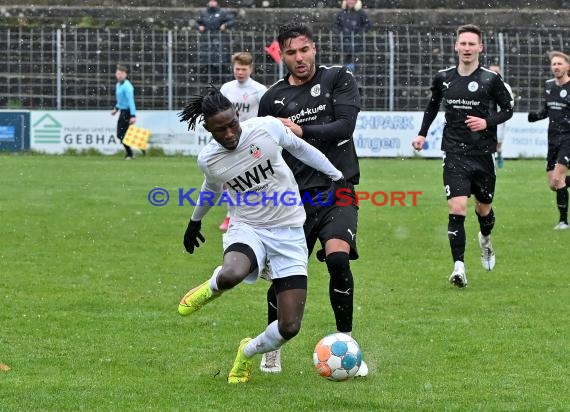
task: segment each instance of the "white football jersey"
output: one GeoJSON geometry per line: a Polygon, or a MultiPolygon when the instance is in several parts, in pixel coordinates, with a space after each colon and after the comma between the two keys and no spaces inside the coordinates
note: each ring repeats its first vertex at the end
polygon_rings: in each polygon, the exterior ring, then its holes
{"type": "Polygon", "coordinates": [[[235,80],[228,82],[222,85],[220,92],[231,101],[235,109],[239,114],[240,121],[244,121],[257,116],[259,105],[261,98],[267,89],[267,87],[250,78],[242,84],[235,80]]]}
{"type": "MultiPolygon", "coordinates": [[[[253,227],[269,228],[284,227],[302,227],[306,218],[297,184],[291,171],[282,157],[282,148],[286,149],[289,153],[335,180],[343,176],[320,151],[296,136],[278,120],[270,116],[240,122],[242,131],[236,150],[227,150],[213,139],[198,155],[198,164],[205,176],[201,191],[215,193],[216,197],[220,195],[224,184],[230,199],[223,204],[217,201],[213,204],[228,205],[231,200],[230,212],[232,221],[245,223],[253,227]]],[[[192,220],[201,220],[210,207],[202,202],[202,206],[198,205],[192,216],[192,220]]]]}

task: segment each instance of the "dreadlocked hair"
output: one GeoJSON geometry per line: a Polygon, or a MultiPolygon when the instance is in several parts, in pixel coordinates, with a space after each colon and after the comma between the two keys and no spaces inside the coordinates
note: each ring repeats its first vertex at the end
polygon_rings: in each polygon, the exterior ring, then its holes
{"type": "Polygon", "coordinates": [[[187,105],[179,115],[180,121],[189,123],[188,130],[195,130],[196,123],[203,119],[204,121],[208,118],[218,113],[226,110],[232,107],[232,103],[221,93],[219,89],[212,85],[207,88],[205,95],[197,95],[191,96],[187,105]]]}

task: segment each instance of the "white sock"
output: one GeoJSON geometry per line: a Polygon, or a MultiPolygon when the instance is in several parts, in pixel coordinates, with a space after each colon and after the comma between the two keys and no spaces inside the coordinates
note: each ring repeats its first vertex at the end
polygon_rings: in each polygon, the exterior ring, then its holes
{"type": "Polygon", "coordinates": [[[217,276],[222,267],[223,266],[218,266],[214,271],[210,279],[209,284],[210,287],[213,293],[216,294],[221,293],[218,287],[217,282],[217,276]]]}
{"type": "Polygon", "coordinates": [[[456,261],[454,265],[454,269],[460,269],[465,270],[464,262],[460,261],[456,261]]]}
{"type": "Polygon", "coordinates": [[[256,354],[266,353],[279,348],[286,342],[286,339],[281,336],[278,329],[278,321],[273,322],[267,326],[266,330],[249,342],[244,349],[244,353],[247,357],[251,357],[256,354]]]}

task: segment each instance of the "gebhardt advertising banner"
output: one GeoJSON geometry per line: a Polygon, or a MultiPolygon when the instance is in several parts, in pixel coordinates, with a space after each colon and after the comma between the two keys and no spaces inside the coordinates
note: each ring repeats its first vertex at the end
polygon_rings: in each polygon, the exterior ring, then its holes
{"type": "MultiPolygon", "coordinates": [[[[120,143],[116,136],[116,117],[112,117],[109,111],[31,111],[31,148],[37,151],[58,154],[70,149],[81,150],[95,149],[105,154],[112,154],[122,150],[120,143]]],[[[360,157],[404,157],[419,156],[432,158],[441,156],[441,137],[445,123],[443,113],[440,113],[433,123],[428,134],[426,146],[422,152],[416,153],[411,146],[412,139],[416,136],[421,124],[423,112],[360,112],[354,134],[355,146],[360,157]]],[[[138,111],[137,125],[151,131],[150,146],[163,149],[167,154],[181,153],[195,156],[210,139],[210,135],[199,125],[196,131],[187,131],[187,124],[179,122],[176,111],[138,111]]],[[[512,119],[507,122],[503,152],[505,158],[531,157],[544,158],[547,150],[547,120],[528,124],[526,113],[515,113],[512,119]]]]}

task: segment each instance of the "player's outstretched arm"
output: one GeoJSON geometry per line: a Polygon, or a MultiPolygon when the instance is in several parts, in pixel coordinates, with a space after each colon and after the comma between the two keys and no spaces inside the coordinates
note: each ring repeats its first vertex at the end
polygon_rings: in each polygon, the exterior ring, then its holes
{"type": "Polygon", "coordinates": [[[278,144],[299,160],[317,170],[327,175],[331,180],[336,181],[343,178],[342,172],[337,169],[322,152],[303,140],[298,138],[287,128],[280,122],[276,120],[277,121],[272,123],[275,125],[275,132],[274,136],[278,136],[278,144]]]}
{"type": "Polygon", "coordinates": [[[305,139],[313,139],[327,142],[337,142],[352,137],[356,126],[357,117],[360,110],[359,107],[347,105],[337,105],[335,108],[335,120],[326,124],[312,125],[296,126],[302,131],[300,135],[305,139]]]}

